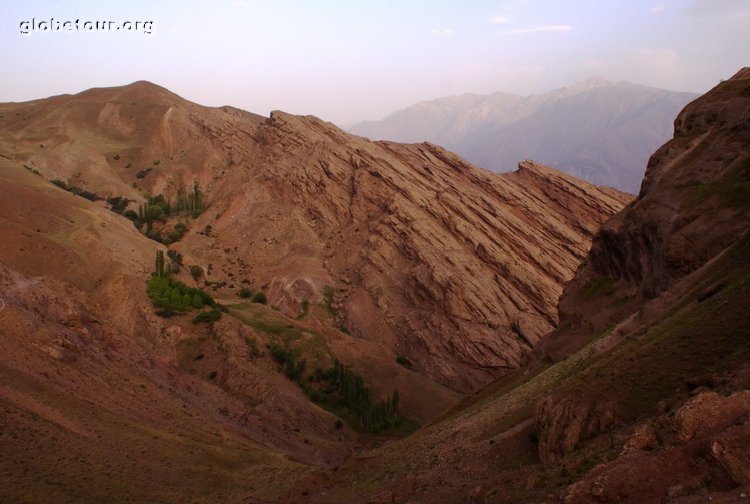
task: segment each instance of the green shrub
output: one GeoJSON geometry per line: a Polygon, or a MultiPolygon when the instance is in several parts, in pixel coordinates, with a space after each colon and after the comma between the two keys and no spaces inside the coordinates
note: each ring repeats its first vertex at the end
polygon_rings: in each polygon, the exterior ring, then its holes
{"type": "Polygon", "coordinates": [[[204,271],[202,267],[198,265],[193,265],[191,266],[190,267],[190,273],[194,280],[196,280],[196,281],[203,276],[204,272],[204,271]]]}
{"type": "Polygon", "coordinates": [[[244,287],[240,289],[238,293],[239,297],[244,298],[250,298],[253,294],[252,290],[246,287],[244,287]]]}
{"type": "Polygon", "coordinates": [[[150,168],[146,168],[136,173],[136,178],[138,179],[142,179],[146,177],[152,169],[150,168]]]}
{"type": "Polygon", "coordinates": [[[267,299],[265,294],[261,291],[262,292],[258,292],[253,296],[252,301],[254,303],[265,304],[267,303],[267,299]]]}
{"type": "Polygon", "coordinates": [[[104,199],[95,193],[90,191],[84,190],[78,190],[75,194],[86,199],[90,201],[98,201],[104,199]]]}
{"type": "Polygon", "coordinates": [[[163,243],[163,239],[159,232],[155,230],[152,229],[147,232],[146,237],[160,243],[163,243]]]}
{"type": "Polygon", "coordinates": [[[180,265],[182,265],[182,255],[178,252],[176,250],[170,249],[166,252],[171,261],[180,265]]]}
{"type": "Polygon", "coordinates": [[[404,367],[408,369],[413,369],[413,366],[410,360],[406,357],[402,355],[398,355],[395,360],[395,362],[404,367]]]}
{"type": "Polygon", "coordinates": [[[119,214],[123,214],[129,204],[130,200],[121,196],[115,196],[106,199],[106,202],[110,205],[110,209],[114,212],[119,214]]]}
{"type": "Polygon", "coordinates": [[[214,309],[208,311],[204,311],[195,316],[192,320],[192,324],[206,323],[211,324],[217,321],[221,318],[222,314],[220,310],[214,309]]]}

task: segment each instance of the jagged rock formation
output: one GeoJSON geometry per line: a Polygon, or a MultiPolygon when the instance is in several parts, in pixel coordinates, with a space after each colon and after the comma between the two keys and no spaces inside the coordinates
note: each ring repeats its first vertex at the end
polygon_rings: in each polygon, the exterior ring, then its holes
{"type": "Polygon", "coordinates": [[[163,89],[145,82],[121,88],[91,90],[78,95],[0,107],[3,150],[10,159],[38,170],[46,179],[59,178],[106,196],[123,195],[140,203],[144,197],[132,187],[173,196],[178,186],[200,182],[210,209],[197,219],[177,247],[190,263],[202,265],[213,282],[233,284],[243,278],[268,291],[270,302],[292,317],[298,315],[302,301],[329,303],[334,322],[360,337],[386,346],[395,355],[406,355],[421,374],[457,390],[470,390],[519,366],[538,338],[557,324],[556,306],[562,284],[570,278],[599,225],[630,199],[616,190],[596,187],[532,162],[521,162],[518,172],[498,175],[478,169],[443,149],[432,144],[410,145],[370,141],[348,134],[321,120],[275,112],[267,119],[227,107],[211,109],[192,104],[163,89]],[[325,289],[331,288],[332,299],[324,300],[325,289]]]}
{"type": "Polygon", "coordinates": [[[511,170],[519,159],[532,158],[594,183],[612,186],[633,193],[638,191],[646,163],[653,151],[671,136],[673,117],[697,94],[673,92],[621,82],[609,82],[603,79],[592,79],[546,93],[524,97],[507,93],[484,95],[467,94],[419,103],[394,113],[380,121],[367,121],[351,127],[351,132],[371,138],[405,142],[429,141],[442,145],[480,166],[499,171],[511,170]]]}

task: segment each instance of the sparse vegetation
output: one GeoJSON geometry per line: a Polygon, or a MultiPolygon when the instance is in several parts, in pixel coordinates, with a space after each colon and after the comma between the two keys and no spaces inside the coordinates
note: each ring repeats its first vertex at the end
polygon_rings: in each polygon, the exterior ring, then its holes
{"type": "Polygon", "coordinates": [[[615,280],[609,277],[601,276],[593,279],[588,283],[584,290],[583,295],[584,299],[590,300],[605,295],[607,295],[613,292],[615,284],[615,280]]]}
{"type": "Polygon", "coordinates": [[[309,311],[309,308],[310,304],[308,299],[304,299],[300,304],[300,313],[296,318],[297,320],[301,320],[308,316],[309,311]]]}
{"type": "Polygon", "coordinates": [[[257,340],[253,337],[246,337],[245,342],[248,348],[248,353],[251,358],[256,358],[262,355],[257,345],[257,340]]]}
{"type": "Polygon", "coordinates": [[[324,306],[326,310],[330,315],[334,316],[336,315],[336,311],[333,306],[334,296],[334,291],[333,287],[329,286],[325,286],[323,289],[324,306]]]}
{"type": "Polygon", "coordinates": [[[136,174],[136,178],[138,179],[142,179],[146,177],[150,172],[153,169],[149,167],[139,171],[136,174]]]}
{"type": "Polygon", "coordinates": [[[371,433],[379,432],[397,425],[400,421],[398,410],[399,402],[399,394],[397,390],[382,401],[376,401],[372,390],[365,385],[363,378],[348,367],[335,360],[333,366],[326,370],[319,369],[308,379],[312,383],[318,383],[321,387],[306,390],[311,399],[323,405],[336,408],[343,408],[354,418],[358,421],[360,427],[371,433]]]}
{"type": "Polygon", "coordinates": [[[153,230],[149,230],[146,234],[146,237],[155,241],[159,243],[162,243],[162,239],[161,235],[158,231],[151,229],[153,230]]]}
{"type": "Polygon", "coordinates": [[[291,380],[301,384],[301,379],[306,366],[306,359],[299,359],[297,354],[294,350],[272,343],[267,346],[274,360],[279,364],[283,365],[285,375],[291,380]]]}
{"type": "Polygon", "coordinates": [[[121,196],[114,196],[106,199],[106,203],[110,205],[110,209],[114,212],[119,214],[123,214],[127,208],[127,207],[130,202],[130,200],[121,196]]]}
{"type": "Polygon", "coordinates": [[[687,204],[690,208],[696,206],[711,198],[715,198],[721,206],[732,208],[746,207],[750,205],[750,156],[734,165],[721,180],[718,180],[696,186],[688,199],[687,204]]]}
{"type": "Polygon", "coordinates": [[[65,182],[61,180],[57,179],[51,179],[50,182],[64,190],[76,195],[84,198],[90,201],[97,201],[105,199],[93,192],[82,189],[76,186],[70,186],[65,182]]]}
{"type": "Polygon", "coordinates": [[[375,433],[396,426],[400,420],[398,412],[399,394],[396,390],[384,400],[376,401],[372,390],[365,385],[364,379],[349,367],[335,360],[333,366],[327,369],[318,368],[305,379],[303,376],[307,363],[306,359],[301,359],[298,351],[271,342],[267,347],[273,359],[282,366],[285,374],[289,379],[297,383],[311,400],[337,413],[356,421],[359,427],[370,433],[375,433]]]}
{"type": "Polygon", "coordinates": [[[211,309],[213,310],[204,311],[195,316],[192,320],[192,323],[195,324],[204,323],[211,324],[217,321],[221,318],[222,314],[220,310],[216,309],[211,309]]]}
{"type": "Polygon", "coordinates": [[[171,261],[182,266],[182,254],[172,249],[167,250],[167,254],[171,261]]]}
{"type": "Polygon", "coordinates": [[[184,235],[186,231],[187,227],[184,222],[179,222],[174,225],[174,229],[168,236],[170,242],[175,242],[180,240],[184,235]]]}
{"type": "Polygon", "coordinates": [[[395,359],[395,362],[404,367],[408,369],[413,369],[413,366],[410,360],[406,357],[402,355],[398,355],[395,359]]]}
{"type": "Polygon", "coordinates": [[[185,219],[195,218],[203,212],[203,193],[195,182],[192,193],[187,193],[184,187],[178,189],[176,200],[171,200],[161,194],[149,198],[145,204],[140,205],[136,220],[132,219],[140,230],[144,222],[146,226],[145,234],[150,238],[165,244],[171,243],[180,240],[184,235],[187,229],[187,224],[182,221],[176,223],[166,237],[162,237],[161,233],[152,231],[155,222],[166,223],[170,217],[179,217],[185,219]]]}

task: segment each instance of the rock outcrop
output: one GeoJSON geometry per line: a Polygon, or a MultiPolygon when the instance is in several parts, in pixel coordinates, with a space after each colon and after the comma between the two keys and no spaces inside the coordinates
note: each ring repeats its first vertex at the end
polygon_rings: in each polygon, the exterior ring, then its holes
{"type": "Polygon", "coordinates": [[[679,409],[674,417],[663,417],[638,427],[628,444],[630,448],[614,462],[603,464],[568,489],[562,501],[568,504],[607,502],[649,502],[670,501],[694,493],[709,482],[714,489],[728,490],[750,483],[750,392],[743,391],[724,398],[713,392],[698,394],[679,409]],[[644,431],[658,429],[662,440],[645,444],[633,438],[642,438],[644,431]],[[659,429],[653,425],[658,422],[665,425],[659,429]]]}
{"type": "Polygon", "coordinates": [[[618,419],[618,405],[616,400],[601,398],[583,398],[569,397],[557,398],[550,396],[542,400],[536,408],[535,417],[535,427],[538,440],[538,454],[541,461],[546,463],[553,462],[566,454],[571,452],[581,443],[595,436],[606,432],[614,428],[618,419]]]}

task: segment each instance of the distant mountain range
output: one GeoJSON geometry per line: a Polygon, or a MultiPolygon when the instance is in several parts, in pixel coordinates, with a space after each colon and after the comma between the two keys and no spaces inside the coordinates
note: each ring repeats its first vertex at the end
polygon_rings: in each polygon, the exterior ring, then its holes
{"type": "Polygon", "coordinates": [[[649,156],[672,135],[674,118],[683,107],[699,95],[691,93],[664,90],[623,82],[612,82],[602,79],[591,79],[568,87],[527,97],[501,92],[489,95],[466,94],[422,102],[395,112],[383,120],[362,122],[349,128],[350,132],[371,138],[407,142],[433,142],[456,152],[476,164],[495,171],[512,171],[520,160],[531,159],[547,164],[597,184],[608,185],[633,193],[638,192],[649,156]]]}

